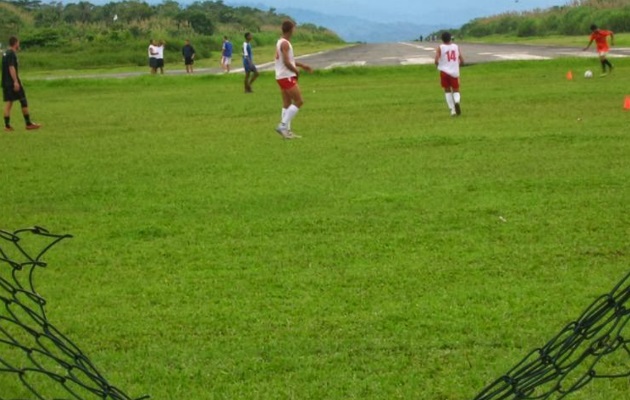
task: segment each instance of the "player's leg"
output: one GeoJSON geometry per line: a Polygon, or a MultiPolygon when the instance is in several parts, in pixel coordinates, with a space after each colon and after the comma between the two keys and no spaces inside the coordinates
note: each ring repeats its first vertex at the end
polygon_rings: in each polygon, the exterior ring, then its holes
{"type": "Polygon", "coordinates": [[[461,96],[459,90],[459,78],[455,78],[451,77],[451,84],[454,106],[455,112],[457,116],[461,115],[461,106],[460,104],[461,100],[461,96]]]}
{"type": "Polygon", "coordinates": [[[296,83],[294,86],[284,91],[288,99],[286,110],[283,117],[282,124],[284,126],[290,131],[291,122],[295,117],[304,103],[299,85],[296,83]]]}
{"type": "Polygon", "coordinates": [[[26,129],[29,130],[40,129],[41,125],[31,122],[30,115],[28,107],[28,103],[24,92],[22,88],[21,92],[21,96],[22,95],[19,101],[20,101],[22,109],[22,113],[25,123],[26,129]]]}
{"type": "Polygon", "coordinates": [[[281,118],[280,122],[276,128],[276,132],[277,132],[284,138],[291,138],[290,129],[290,120],[287,124],[287,116],[288,110],[291,105],[291,98],[286,89],[281,88],[282,103],[283,103],[282,107],[281,118]]]}
{"type": "Polygon", "coordinates": [[[448,87],[444,89],[445,97],[446,102],[450,112],[451,112],[451,115],[455,115],[455,106],[454,97],[452,91],[450,87],[448,87]]]}
{"type": "Polygon", "coordinates": [[[251,88],[249,84],[250,71],[246,67],[244,82],[244,89],[245,93],[247,93],[251,92],[251,88]]]}
{"type": "Polygon", "coordinates": [[[613,67],[613,66],[607,58],[608,57],[604,57],[604,61],[605,65],[607,65],[610,73],[611,71],[612,73],[613,67]]]}
{"type": "Polygon", "coordinates": [[[250,92],[251,90],[251,88],[255,80],[258,78],[259,74],[259,73],[255,65],[253,65],[252,68],[252,72],[251,79],[249,82],[250,92]]]}
{"type": "Polygon", "coordinates": [[[6,132],[10,132],[14,130],[14,129],[10,124],[10,115],[13,101],[5,101],[5,105],[3,111],[4,121],[4,125],[5,125],[4,129],[6,132]]]}
{"type": "Polygon", "coordinates": [[[606,67],[608,67],[610,73],[612,71],[613,67],[611,63],[607,60],[607,53],[602,51],[599,55],[600,61],[602,68],[602,76],[608,75],[607,74],[606,67]]]}
{"type": "Polygon", "coordinates": [[[455,115],[454,102],[452,91],[450,78],[449,75],[441,71],[440,74],[440,82],[445,94],[445,99],[451,115],[455,115]]]}

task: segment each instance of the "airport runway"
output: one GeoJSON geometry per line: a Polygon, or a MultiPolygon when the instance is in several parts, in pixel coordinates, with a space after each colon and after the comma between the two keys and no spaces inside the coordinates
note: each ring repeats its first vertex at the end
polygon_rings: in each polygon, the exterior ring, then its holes
{"type": "MultiPolygon", "coordinates": [[[[299,56],[299,45],[296,46],[297,59],[309,65],[315,69],[327,69],[352,66],[376,66],[417,65],[432,64],[438,42],[400,42],[390,43],[357,44],[341,49],[306,55],[299,56]]],[[[562,57],[586,57],[596,59],[597,55],[593,47],[584,53],[581,48],[569,47],[521,45],[513,44],[475,44],[463,42],[459,44],[466,64],[472,64],[513,60],[544,60],[562,57]]],[[[146,68],[142,67],[140,71],[134,72],[110,74],[86,75],[76,76],[82,78],[104,78],[108,77],[121,78],[144,75],[148,74],[146,68]]],[[[613,48],[609,54],[610,58],[630,57],[630,48],[613,48]]],[[[166,75],[185,75],[183,65],[166,65],[166,75]]],[[[195,74],[219,74],[223,73],[220,68],[195,68],[195,74]]],[[[243,73],[242,63],[239,56],[234,56],[232,63],[233,68],[231,73],[243,73]]],[[[272,70],[274,66],[273,61],[256,65],[260,71],[272,70]]],[[[51,78],[56,79],[74,77],[68,76],[51,78]]]]}
{"type": "MultiPolygon", "coordinates": [[[[347,48],[297,58],[317,69],[323,69],[348,66],[420,65],[433,63],[436,48],[439,43],[421,42],[398,42],[400,43],[376,44],[360,44],[347,48]]],[[[513,60],[544,60],[562,57],[582,57],[595,58],[598,56],[592,46],[586,53],[580,48],[549,46],[540,46],[505,44],[479,44],[459,43],[462,54],[467,64],[472,64],[513,60]]],[[[630,57],[630,48],[613,48],[609,54],[609,58],[630,57]]]]}

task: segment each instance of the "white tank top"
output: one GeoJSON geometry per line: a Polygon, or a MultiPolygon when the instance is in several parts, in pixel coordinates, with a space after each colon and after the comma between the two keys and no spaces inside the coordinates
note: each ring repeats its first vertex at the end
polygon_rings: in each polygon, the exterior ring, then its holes
{"type": "Polygon", "coordinates": [[[282,56],[281,47],[283,42],[287,42],[289,47],[289,53],[288,51],[289,60],[295,67],[295,62],[293,50],[291,43],[287,40],[281,37],[277,42],[276,46],[275,69],[276,80],[288,78],[296,76],[294,72],[287,68],[283,61],[282,56]]]}
{"type": "Polygon", "coordinates": [[[442,44],[439,46],[441,51],[441,56],[438,63],[438,70],[439,70],[455,78],[458,78],[460,74],[460,55],[458,45],[452,43],[450,44],[442,44]]]}

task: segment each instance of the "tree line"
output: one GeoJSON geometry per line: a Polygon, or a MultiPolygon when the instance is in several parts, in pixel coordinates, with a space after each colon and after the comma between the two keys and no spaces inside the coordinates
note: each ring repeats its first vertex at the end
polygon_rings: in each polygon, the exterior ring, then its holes
{"type": "Polygon", "coordinates": [[[553,7],[545,10],[539,9],[528,12],[520,12],[506,13],[489,17],[475,19],[463,25],[458,31],[460,36],[469,37],[480,37],[492,35],[503,35],[525,37],[556,35],[582,35],[590,33],[589,26],[594,23],[604,28],[618,32],[630,32],[630,5],[627,0],[573,0],[566,5],[553,7]]]}
{"type": "MultiPolygon", "coordinates": [[[[167,44],[167,49],[174,59],[178,55],[184,40],[189,39],[197,44],[198,57],[211,57],[211,52],[220,50],[223,35],[240,38],[247,31],[255,33],[255,45],[265,45],[275,43],[281,22],[291,16],[279,13],[273,8],[266,10],[243,6],[233,7],[226,5],[221,1],[198,1],[184,6],[173,0],[164,0],[157,5],[138,0],[126,0],[98,5],[85,1],[66,3],[60,1],[44,2],[37,0],[0,0],[0,43],[5,43],[10,35],[19,35],[22,49],[27,53],[32,50],[41,55],[54,54],[53,59],[35,56],[27,60],[36,66],[44,68],[58,62],[56,54],[63,53],[80,67],[135,64],[143,66],[146,62],[146,48],[150,39],[163,39],[167,44]],[[109,57],[103,57],[104,51],[109,57]]],[[[337,35],[326,28],[310,24],[302,24],[295,41],[343,42],[337,35]]]]}

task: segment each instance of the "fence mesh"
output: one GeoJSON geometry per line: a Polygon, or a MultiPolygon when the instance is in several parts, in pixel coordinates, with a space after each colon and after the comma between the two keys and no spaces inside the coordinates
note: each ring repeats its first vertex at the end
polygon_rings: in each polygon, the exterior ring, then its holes
{"type": "MultiPolygon", "coordinates": [[[[109,384],[85,354],[67,337],[48,321],[45,310],[46,300],[38,294],[34,285],[35,272],[48,266],[42,259],[46,252],[59,242],[72,236],[51,234],[44,228],[34,227],[10,232],[0,230],[0,400],[32,398],[41,399],[95,399],[127,400],[131,398],[119,389],[109,384]],[[36,246],[40,250],[31,250],[36,246]]],[[[137,400],[149,398],[144,396],[137,400]]]]}
{"type": "Polygon", "coordinates": [[[618,283],[610,293],[600,296],[588,307],[578,319],[565,326],[557,335],[541,348],[535,349],[504,375],[496,380],[475,397],[475,400],[526,399],[561,399],[581,389],[595,379],[626,378],[630,376],[630,330],[628,323],[630,319],[629,301],[630,295],[630,273],[618,283]]]}

